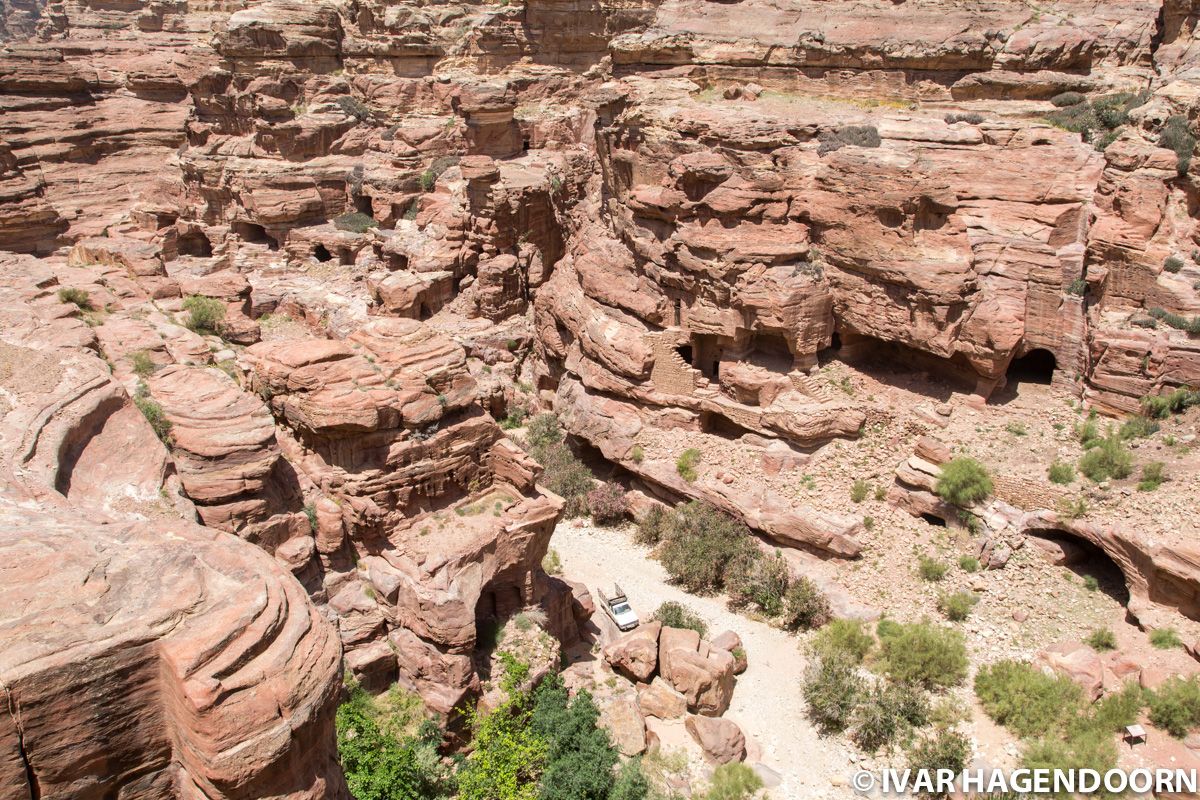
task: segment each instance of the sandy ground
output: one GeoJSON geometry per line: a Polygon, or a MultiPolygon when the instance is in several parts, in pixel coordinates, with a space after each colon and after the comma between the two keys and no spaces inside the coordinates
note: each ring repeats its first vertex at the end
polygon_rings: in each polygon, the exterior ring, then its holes
{"type": "Polygon", "coordinates": [[[644,620],[663,602],[671,600],[686,604],[708,621],[711,636],[728,629],[741,636],[750,666],[738,679],[727,718],[737,722],[762,755],[758,760],[780,776],[780,785],[771,789],[771,798],[803,800],[853,796],[847,788],[836,788],[834,784],[844,782],[854,771],[850,752],[838,739],[822,739],[804,716],[800,685],[805,663],[797,638],[776,628],[728,611],[722,597],[697,597],[668,584],[665,571],[658,562],[650,558],[648,549],[634,544],[627,530],[598,528],[579,521],[567,521],[556,528],[551,544],[562,560],[564,577],[583,582],[595,594],[598,588],[610,589],[614,581],[620,585],[644,620]]]}

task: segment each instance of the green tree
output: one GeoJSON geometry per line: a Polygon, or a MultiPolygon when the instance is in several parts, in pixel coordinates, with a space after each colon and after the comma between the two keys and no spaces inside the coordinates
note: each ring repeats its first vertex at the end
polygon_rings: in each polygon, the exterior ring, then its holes
{"type": "Polygon", "coordinates": [[[983,500],[993,492],[993,484],[989,473],[981,463],[970,457],[960,456],[943,465],[936,486],[936,492],[942,499],[959,507],[967,507],[983,500]]]}
{"type": "Polygon", "coordinates": [[[581,691],[571,700],[559,675],[550,675],[534,691],[530,730],[535,736],[547,744],[545,769],[542,775],[538,797],[542,800],[607,800],[614,783],[613,769],[618,759],[607,732],[596,725],[600,714],[587,690],[581,691]]]}

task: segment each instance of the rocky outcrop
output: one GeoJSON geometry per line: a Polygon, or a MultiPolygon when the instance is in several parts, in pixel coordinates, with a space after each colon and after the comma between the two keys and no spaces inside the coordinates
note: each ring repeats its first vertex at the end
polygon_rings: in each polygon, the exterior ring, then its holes
{"type": "Polygon", "coordinates": [[[700,746],[706,759],[715,764],[725,764],[744,760],[746,753],[745,737],[738,725],[730,720],[703,716],[689,716],[685,722],[686,730],[700,746]]]}

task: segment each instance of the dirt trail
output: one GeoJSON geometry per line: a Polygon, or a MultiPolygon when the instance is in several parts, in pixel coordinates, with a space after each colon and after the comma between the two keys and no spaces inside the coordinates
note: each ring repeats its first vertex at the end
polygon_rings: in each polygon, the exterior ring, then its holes
{"type": "Polygon", "coordinates": [[[671,600],[687,604],[707,621],[711,636],[730,628],[742,638],[749,661],[748,670],[739,677],[727,718],[737,722],[762,752],[759,761],[781,776],[781,784],[770,792],[778,800],[848,797],[852,794],[847,788],[836,788],[833,783],[847,780],[854,771],[849,753],[837,739],[822,739],[804,716],[800,685],[805,662],[796,638],[780,630],[729,611],[721,597],[697,597],[668,584],[662,565],[650,558],[646,548],[634,544],[626,530],[598,528],[572,520],[558,525],[551,544],[561,558],[565,577],[583,582],[592,592],[618,582],[639,614],[645,619],[660,603],[671,600]]]}

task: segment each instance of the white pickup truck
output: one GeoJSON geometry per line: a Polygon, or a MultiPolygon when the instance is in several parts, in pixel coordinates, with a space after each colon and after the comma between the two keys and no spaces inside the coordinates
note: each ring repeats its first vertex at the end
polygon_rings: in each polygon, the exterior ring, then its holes
{"type": "Polygon", "coordinates": [[[625,594],[618,585],[614,584],[614,595],[610,597],[606,595],[602,589],[597,589],[604,611],[613,621],[621,631],[628,631],[638,627],[639,623],[638,617],[629,604],[625,594]]]}

